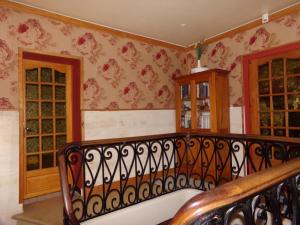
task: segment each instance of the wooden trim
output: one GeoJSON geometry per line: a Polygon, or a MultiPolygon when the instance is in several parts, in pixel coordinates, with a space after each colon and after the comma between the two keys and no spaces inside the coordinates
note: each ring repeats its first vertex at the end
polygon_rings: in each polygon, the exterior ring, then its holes
{"type": "MultiPolygon", "coordinates": [[[[37,15],[44,17],[47,17],[77,26],[95,30],[101,32],[105,32],[123,38],[128,38],[139,41],[168,48],[175,49],[181,51],[189,51],[195,48],[193,45],[185,47],[170,43],[158,40],[127,32],[114,29],[84,21],[74,18],[69,17],[55,13],[14,2],[11,2],[7,0],[2,0],[0,3],[0,7],[6,7],[18,10],[37,15]]],[[[240,26],[231,30],[225,32],[209,38],[205,40],[204,44],[206,45],[220,40],[226,38],[231,37],[239,33],[253,28],[262,25],[260,18],[240,26]]],[[[294,5],[276,12],[270,14],[269,19],[270,22],[275,20],[281,17],[300,11],[300,4],[294,4],[294,5]]]]}
{"type": "Polygon", "coordinates": [[[0,7],[8,7],[17,10],[19,10],[44,17],[48,17],[52,19],[59,20],[63,22],[71,24],[76,26],[85,28],[95,30],[99,32],[103,32],[123,38],[127,38],[147,43],[164,47],[181,51],[185,51],[185,47],[178,45],[162,41],[147,37],[123,31],[118,30],[89,22],[84,21],[74,18],[62,15],[56,13],[33,7],[27,5],[14,2],[11,2],[7,0],[2,0],[0,3],[0,7]]]}
{"type": "Polygon", "coordinates": [[[198,218],[212,211],[229,205],[240,200],[251,196],[273,186],[290,177],[292,177],[300,173],[300,157],[287,163],[276,166],[260,172],[255,173],[246,177],[227,183],[207,192],[204,192],[194,197],[187,202],[181,208],[176,214],[174,218],[170,224],[175,225],[184,225],[191,224],[198,218]]]}
{"type": "MultiPolygon", "coordinates": [[[[197,131],[193,132],[179,132],[163,134],[148,135],[142,136],[129,137],[119,138],[106,139],[96,140],[81,141],[70,143],[69,142],[69,146],[76,145],[84,146],[93,145],[113,144],[122,143],[126,143],[147,140],[151,140],[176,137],[181,137],[183,138],[188,137],[194,133],[197,135],[197,131]]],[[[282,142],[287,142],[300,144],[300,139],[298,138],[275,137],[266,137],[257,135],[233,134],[224,133],[210,132],[206,133],[202,132],[199,135],[206,137],[212,137],[217,136],[221,138],[236,138],[248,140],[250,139],[263,140],[261,141],[268,140],[282,142]]]]}
{"type": "MultiPolygon", "coordinates": [[[[204,41],[204,45],[207,45],[221,40],[222,39],[228,38],[232,37],[237,34],[256,27],[263,25],[261,21],[261,18],[260,18],[243,25],[242,25],[238,27],[217,35],[209,38],[204,41]]],[[[300,2],[289,7],[273,13],[269,15],[269,22],[276,20],[284,16],[295,13],[299,11],[300,11],[300,2]]],[[[192,45],[188,47],[184,50],[189,51],[194,49],[196,48],[192,45]]]]}
{"type": "Polygon", "coordinates": [[[140,111],[145,110],[149,111],[154,110],[176,110],[175,106],[174,108],[158,108],[150,109],[146,108],[132,109],[131,108],[125,109],[127,108],[121,109],[88,109],[82,108],[81,111],[140,111]]]}
{"type": "Polygon", "coordinates": [[[250,76],[249,78],[250,72],[250,67],[251,61],[262,58],[270,56],[273,56],[286,53],[286,52],[291,51],[299,50],[300,48],[300,42],[294,42],[288,44],[279,46],[277,47],[247,55],[244,55],[243,58],[242,62],[243,66],[242,71],[243,69],[243,89],[244,111],[244,130],[246,134],[250,134],[251,132],[251,121],[250,102],[250,87],[249,89],[250,81],[250,76]]]}
{"type": "Polygon", "coordinates": [[[23,51],[22,49],[18,49],[18,59],[19,63],[18,68],[18,73],[19,93],[19,203],[22,203],[24,199],[24,194],[23,196],[24,191],[23,186],[24,188],[24,175],[25,173],[23,169],[25,165],[24,160],[24,148],[23,150],[24,144],[24,126],[25,128],[24,119],[24,113],[25,115],[24,108],[24,90],[23,69],[23,51]]]}

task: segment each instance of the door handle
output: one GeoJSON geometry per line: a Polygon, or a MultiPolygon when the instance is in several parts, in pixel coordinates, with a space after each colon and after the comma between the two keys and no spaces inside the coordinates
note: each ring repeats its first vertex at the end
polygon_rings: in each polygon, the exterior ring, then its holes
{"type": "Polygon", "coordinates": [[[29,127],[25,127],[25,131],[27,132],[31,132],[32,130],[33,129],[29,127]]]}

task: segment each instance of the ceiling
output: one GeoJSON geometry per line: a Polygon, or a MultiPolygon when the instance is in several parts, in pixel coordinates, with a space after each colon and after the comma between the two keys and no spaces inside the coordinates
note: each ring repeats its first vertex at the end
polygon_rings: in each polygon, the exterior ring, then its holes
{"type": "Polygon", "coordinates": [[[300,0],[83,0],[45,0],[41,1],[31,0],[18,0],[17,2],[21,3],[67,16],[128,32],[171,43],[182,46],[188,46],[201,40],[209,38],[259,18],[265,13],[272,13],[295,4],[299,4],[300,0]]]}

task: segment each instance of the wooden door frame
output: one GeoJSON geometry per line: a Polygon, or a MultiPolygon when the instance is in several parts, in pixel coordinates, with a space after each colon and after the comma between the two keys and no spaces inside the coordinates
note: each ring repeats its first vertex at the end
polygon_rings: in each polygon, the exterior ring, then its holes
{"type": "Polygon", "coordinates": [[[83,134],[81,123],[82,116],[81,112],[83,100],[83,84],[83,59],[80,57],[71,56],[45,52],[41,52],[20,48],[19,47],[18,54],[18,59],[19,63],[18,67],[19,89],[19,201],[21,204],[24,200],[24,177],[24,159],[23,161],[24,153],[24,148],[23,150],[24,142],[24,123],[23,125],[24,104],[23,100],[24,96],[24,87],[23,64],[23,60],[34,60],[38,61],[63,64],[67,65],[71,67],[72,81],[71,85],[72,89],[72,95],[71,99],[72,109],[72,119],[73,129],[72,131],[73,141],[80,141],[83,134]]]}
{"type": "Polygon", "coordinates": [[[250,119],[251,121],[250,97],[250,72],[251,62],[258,59],[267,57],[274,56],[286,53],[290,51],[299,50],[300,48],[300,42],[295,42],[284,45],[283,45],[258,52],[243,56],[242,68],[243,76],[243,89],[244,111],[244,129],[246,134],[251,134],[252,130],[251,125],[250,119]]]}

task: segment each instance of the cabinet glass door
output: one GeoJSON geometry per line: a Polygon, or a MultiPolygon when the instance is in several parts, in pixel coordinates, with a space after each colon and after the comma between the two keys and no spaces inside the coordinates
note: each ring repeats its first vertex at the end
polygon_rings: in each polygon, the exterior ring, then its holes
{"type": "Polygon", "coordinates": [[[180,120],[181,118],[180,127],[183,128],[191,128],[191,88],[190,84],[182,84],[181,86],[180,84],[180,89],[181,111],[181,115],[180,120]]]}
{"type": "Polygon", "coordinates": [[[206,129],[210,129],[211,125],[210,124],[210,107],[209,88],[209,83],[207,82],[198,82],[200,83],[196,83],[196,111],[197,125],[196,123],[197,128],[206,129]]]}

